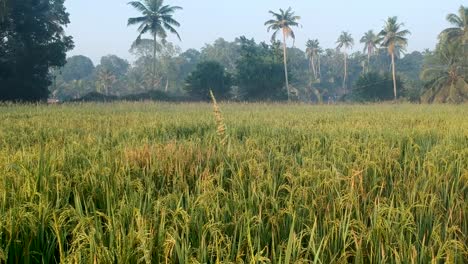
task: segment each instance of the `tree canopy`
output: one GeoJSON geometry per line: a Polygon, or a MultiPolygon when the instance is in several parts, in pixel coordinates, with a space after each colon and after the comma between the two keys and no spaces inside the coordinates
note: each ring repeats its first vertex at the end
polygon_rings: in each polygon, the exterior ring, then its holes
{"type": "Polygon", "coordinates": [[[215,86],[205,78],[212,74],[224,83],[212,89],[223,88],[215,93],[217,98],[250,101],[273,100],[298,100],[306,102],[322,102],[329,98],[340,100],[388,100],[388,95],[379,89],[387,86],[389,72],[393,80],[394,99],[431,102],[463,102],[467,100],[468,53],[467,48],[467,8],[463,6],[445,18],[451,25],[440,33],[437,46],[434,50],[405,52],[410,33],[396,17],[389,17],[380,31],[368,30],[360,38],[361,49],[351,52],[354,42],[353,36],[345,31],[339,36],[335,47],[320,47],[320,39],[309,39],[305,44],[305,48],[287,45],[287,38],[295,39],[294,27],[300,26],[299,19],[292,8],[270,11],[271,19],[265,22],[268,31],[272,31],[272,40],[267,43],[241,37],[230,40],[219,38],[199,49],[182,50],[166,38],[170,33],[181,39],[176,29],[180,26],[174,16],[181,7],[169,5],[165,0],[141,0],[128,3],[140,14],[127,20],[128,25],[136,25],[138,33],[136,39],[129,48],[135,59],[130,62],[115,55],[107,55],[96,61],[96,65],[84,55],[72,56],[65,60],[65,55],[73,46],[72,38],[65,34],[64,28],[70,21],[63,4],[64,0],[39,1],[35,0],[2,1],[0,13],[0,101],[40,101],[51,97],[63,100],[75,100],[89,93],[101,93],[110,97],[141,98],[151,94],[151,98],[182,98],[192,100],[207,100],[207,86],[215,86]]]}
{"type": "Polygon", "coordinates": [[[187,77],[186,81],[186,85],[185,89],[189,95],[196,99],[203,100],[210,100],[210,89],[218,99],[224,99],[229,98],[229,95],[231,87],[231,76],[227,73],[222,65],[218,62],[210,61],[205,61],[207,62],[202,62],[197,65],[195,70],[187,77]]]}
{"type": "Polygon", "coordinates": [[[60,67],[65,64],[66,52],[73,47],[73,42],[71,37],[65,35],[64,28],[69,22],[69,14],[65,11],[64,0],[37,1],[33,0],[24,0],[20,1],[9,1],[0,24],[0,101],[33,101],[44,100],[48,98],[51,83],[50,68],[55,67],[60,67]]]}

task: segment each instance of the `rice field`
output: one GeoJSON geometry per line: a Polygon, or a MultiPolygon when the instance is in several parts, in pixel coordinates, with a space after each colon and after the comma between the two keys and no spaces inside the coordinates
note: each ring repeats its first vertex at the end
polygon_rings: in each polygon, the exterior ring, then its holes
{"type": "Polygon", "coordinates": [[[40,105],[0,105],[0,263],[369,263],[468,263],[468,105],[393,105],[327,106],[264,104],[220,104],[222,118],[214,114],[211,104],[126,103],[48,106],[40,105]],[[226,130],[220,131],[219,122],[224,122],[226,130]]]}

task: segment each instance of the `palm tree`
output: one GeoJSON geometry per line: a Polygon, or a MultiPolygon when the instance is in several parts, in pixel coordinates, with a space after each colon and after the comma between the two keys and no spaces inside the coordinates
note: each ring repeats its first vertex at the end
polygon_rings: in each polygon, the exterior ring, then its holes
{"type": "Polygon", "coordinates": [[[445,29],[441,34],[441,37],[446,36],[445,38],[447,41],[458,42],[462,44],[462,49],[463,53],[461,55],[463,59],[462,63],[462,67],[466,77],[467,76],[468,64],[468,8],[462,5],[459,9],[459,15],[453,14],[449,14],[446,19],[455,27],[445,29]]]}
{"type": "Polygon", "coordinates": [[[463,62],[463,58],[461,46],[461,42],[450,42],[443,38],[438,45],[435,53],[426,56],[426,64],[421,74],[421,79],[426,81],[426,90],[422,96],[422,100],[426,102],[463,102],[464,100],[468,100],[468,85],[462,66],[463,62]]]}
{"type": "Polygon", "coordinates": [[[346,50],[352,48],[354,44],[354,40],[351,35],[347,32],[342,32],[336,43],[338,44],[337,49],[342,49],[343,47],[344,61],[344,72],[343,85],[343,89],[346,93],[347,75],[348,75],[347,70],[347,58],[348,56],[346,50]]]}
{"type": "Polygon", "coordinates": [[[408,39],[405,37],[411,33],[407,30],[400,30],[405,25],[402,23],[398,23],[397,17],[395,16],[393,17],[389,17],[384,26],[383,30],[379,33],[379,37],[378,41],[382,46],[387,48],[389,53],[391,57],[392,70],[394,89],[394,99],[397,100],[397,88],[396,75],[395,56],[396,52],[403,50],[407,45],[408,39]]]}
{"type": "Polygon", "coordinates": [[[446,35],[448,41],[459,41],[463,44],[464,54],[467,54],[468,36],[468,8],[461,5],[457,14],[449,14],[446,19],[450,23],[455,27],[448,28],[441,32],[441,36],[446,35]]]}
{"type": "Polygon", "coordinates": [[[311,69],[312,69],[314,75],[314,79],[318,79],[318,74],[319,70],[318,69],[318,58],[320,49],[320,45],[318,40],[316,39],[314,40],[308,40],[306,44],[306,54],[309,60],[311,69]],[[314,62],[317,61],[317,64],[314,62]]]}
{"type": "Polygon", "coordinates": [[[154,47],[153,48],[153,85],[155,84],[156,76],[156,65],[157,61],[156,57],[157,47],[157,37],[162,38],[163,44],[167,36],[167,31],[176,35],[179,40],[182,40],[174,27],[180,27],[180,24],[173,17],[174,12],[182,9],[182,7],[176,6],[164,5],[164,0],[142,0],[138,1],[132,1],[128,3],[130,5],[140,12],[142,16],[128,19],[128,26],[139,25],[138,30],[139,34],[135,42],[138,43],[141,41],[142,35],[148,33],[152,34],[154,47]]]}
{"type": "Polygon", "coordinates": [[[109,91],[112,86],[116,81],[116,77],[109,71],[105,69],[100,69],[98,73],[98,78],[96,83],[97,85],[97,92],[100,92],[106,94],[104,95],[109,95],[109,91]]]}
{"type": "Polygon", "coordinates": [[[317,50],[317,54],[318,74],[319,79],[321,79],[322,75],[321,74],[321,57],[324,52],[324,50],[319,46],[317,50]]]}
{"type": "Polygon", "coordinates": [[[265,26],[268,26],[268,31],[273,30],[272,40],[275,40],[278,33],[281,30],[283,34],[283,52],[284,66],[286,86],[288,94],[288,101],[290,101],[290,90],[288,77],[287,58],[287,45],[286,40],[289,36],[295,41],[295,34],[291,27],[296,27],[300,25],[297,21],[300,20],[300,16],[296,16],[291,7],[290,7],[285,11],[282,9],[278,10],[281,12],[277,13],[270,11],[268,12],[273,15],[274,19],[269,20],[265,22],[265,26]]]}
{"type": "Polygon", "coordinates": [[[370,30],[364,34],[360,41],[361,43],[365,44],[363,52],[367,54],[368,58],[367,59],[367,72],[369,72],[370,66],[370,57],[375,54],[378,44],[378,36],[371,30],[370,30]]]}

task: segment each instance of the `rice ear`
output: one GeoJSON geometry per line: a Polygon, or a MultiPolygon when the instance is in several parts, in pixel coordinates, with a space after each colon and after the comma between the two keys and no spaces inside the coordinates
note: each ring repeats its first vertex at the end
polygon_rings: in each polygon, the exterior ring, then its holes
{"type": "Polygon", "coordinates": [[[226,144],[228,140],[228,137],[226,133],[226,126],[224,122],[224,120],[219,107],[217,103],[216,99],[211,89],[210,91],[210,95],[212,102],[214,110],[214,115],[216,120],[217,128],[217,134],[219,138],[222,145],[226,144]]]}

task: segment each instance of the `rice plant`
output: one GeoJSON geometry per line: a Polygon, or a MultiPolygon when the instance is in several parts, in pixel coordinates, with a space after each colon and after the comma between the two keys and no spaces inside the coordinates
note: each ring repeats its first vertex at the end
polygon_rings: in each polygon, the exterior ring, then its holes
{"type": "Polygon", "coordinates": [[[49,106],[35,105],[4,105],[0,109],[0,263],[468,263],[468,106],[418,105],[323,106],[268,104],[222,104],[224,118],[213,123],[213,106],[209,104],[115,103],[49,106]],[[223,132],[229,139],[229,151],[220,151],[219,123],[230,129],[223,132]]]}
{"type": "Polygon", "coordinates": [[[221,113],[221,111],[217,103],[217,101],[211,89],[210,91],[210,96],[212,101],[214,114],[216,119],[217,131],[217,133],[221,140],[220,141],[223,146],[226,143],[228,139],[226,133],[226,126],[224,122],[224,119],[221,113]]]}

